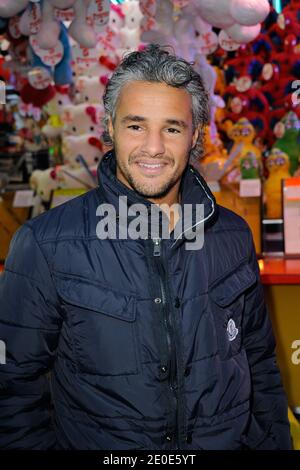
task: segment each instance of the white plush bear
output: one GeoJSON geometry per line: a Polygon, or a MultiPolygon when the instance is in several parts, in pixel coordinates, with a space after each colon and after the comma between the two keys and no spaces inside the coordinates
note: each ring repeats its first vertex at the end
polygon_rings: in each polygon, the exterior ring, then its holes
{"type": "Polygon", "coordinates": [[[80,162],[78,155],[82,156],[88,166],[92,166],[99,163],[103,155],[103,147],[101,141],[91,134],[76,136],[64,136],[63,141],[62,148],[64,159],[64,164],[69,166],[71,168],[76,168],[84,166],[80,162]]]}
{"type": "Polygon", "coordinates": [[[59,136],[62,132],[63,128],[62,115],[65,107],[71,105],[71,100],[68,93],[68,87],[62,87],[56,86],[56,92],[54,98],[43,107],[43,111],[45,111],[49,116],[47,123],[43,126],[42,131],[47,137],[54,138],[59,136]]]}
{"type": "Polygon", "coordinates": [[[32,174],[29,182],[31,187],[41,199],[44,203],[48,203],[50,200],[52,191],[58,189],[84,188],[88,190],[97,186],[97,165],[90,166],[91,175],[85,168],[72,168],[67,165],[62,165],[54,168],[50,168],[45,170],[35,170],[32,174]]]}
{"type": "Polygon", "coordinates": [[[76,86],[76,94],[77,92],[76,101],[78,103],[82,103],[97,104],[101,102],[108,79],[108,76],[96,76],[95,77],[81,76],[77,79],[76,86]]]}
{"type": "Polygon", "coordinates": [[[63,113],[62,118],[64,125],[64,131],[65,135],[73,135],[92,134],[96,136],[100,136],[102,132],[102,119],[104,115],[104,110],[102,105],[96,105],[81,104],[75,105],[66,106],[63,113]]]}
{"type": "Polygon", "coordinates": [[[43,202],[49,202],[50,200],[51,192],[59,187],[59,182],[57,178],[57,174],[53,168],[50,168],[45,170],[34,170],[30,178],[29,182],[31,189],[33,189],[43,202]]]}
{"type": "Polygon", "coordinates": [[[39,46],[44,49],[50,49],[56,46],[58,42],[60,31],[60,24],[55,18],[55,9],[64,10],[71,8],[74,10],[74,18],[68,30],[71,37],[82,46],[88,48],[92,48],[96,46],[97,40],[96,34],[93,27],[89,26],[86,21],[88,8],[91,0],[44,0],[42,6],[42,24],[37,36],[39,46]]]}
{"type": "Polygon", "coordinates": [[[110,9],[109,23],[106,27],[103,32],[101,32],[98,38],[98,43],[101,48],[101,52],[104,54],[108,54],[115,55],[121,46],[120,32],[124,26],[125,22],[125,16],[122,10],[121,5],[115,5],[111,4],[110,9]]]}
{"type": "Polygon", "coordinates": [[[125,14],[125,22],[124,27],[120,30],[121,47],[119,53],[121,56],[125,52],[136,50],[140,44],[141,40],[141,29],[140,27],[143,17],[139,4],[139,0],[127,0],[123,5],[123,11],[125,14]]]}

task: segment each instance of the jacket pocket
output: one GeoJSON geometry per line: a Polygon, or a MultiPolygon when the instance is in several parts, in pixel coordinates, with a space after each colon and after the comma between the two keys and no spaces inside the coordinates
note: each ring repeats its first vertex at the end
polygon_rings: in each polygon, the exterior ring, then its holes
{"type": "Polygon", "coordinates": [[[212,305],[212,311],[216,333],[220,357],[224,360],[229,358],[239,353],[242,345],[242,326],[245,303],[245,297],[248,289],[256,283],[256,276],[248,264],[242,264],[223,278],[214,283],[210,286],[209,293],[212,305]]]}
{"type": "Polygon", "coordinates": [[[87,279],[54,272],[54,281],[69,323],[72,329],[73,343],[76,355],[78,370],[87,373],[113,376],[115,375],[139,374],[139,358],[136,313],[136,296],[130,293],[126,294],[87,279]]]}

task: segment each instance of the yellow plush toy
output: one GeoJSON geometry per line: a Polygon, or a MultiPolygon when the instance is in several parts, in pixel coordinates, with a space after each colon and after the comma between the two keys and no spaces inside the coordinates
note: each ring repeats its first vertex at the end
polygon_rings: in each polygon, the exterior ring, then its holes
{"type": "Polygon", "coordinates": [[[270,174],[264,184],[264,196],[266,211],[266,217],[270,219],[277,219],[282,217],[282,180],[290,177],[289,167],[290,169],[290,161],[288,155],[281,150],[274,147],[268,157],[266,162],[266,166],[270,174]]]}
{"type": "Polygon", "coordinates": [[[223,169],[228,157],[227,152],[223,145],[223,144],[218,135],[214,143],[211,138],[210,129],[208,125],[205,130],[204,143],[204,155],[200,163],[201,172],[204,177],[207,181],[218,181],[223,173],[223,169]]]}
{"type": "Polygon", "coordinates": [[[234,143],[230,153],[235,156],[230,165],[228,171],[227,178],[228,182],[238,182],[241,178],[240,168],[241,160],[245,158],[250,154],[257,159],[260,165],[261,165],[262,156],[261,151],[258,147],[253,144],[256,134],[255,130],[253,126],[249,120],[245,118],[241,118],[234,124],[228,125],[227,133],[228,137],[233,140],[234,143]]]}

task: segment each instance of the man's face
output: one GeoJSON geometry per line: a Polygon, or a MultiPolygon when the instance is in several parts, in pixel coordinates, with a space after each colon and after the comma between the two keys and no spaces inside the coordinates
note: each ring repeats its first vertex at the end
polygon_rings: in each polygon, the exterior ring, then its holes
{"type": "Polygon", "coordinates": [[[184,90],[172,87],[165,84],[136,81],[124,86],[119,97],[114,124],[110,119],[109,131],[114,143],[117,162],[117,176],[124,184],[147,198],[160,199],[179,186],[182,174],[188,162],[190,150],[196,143],[198,136],[198,130],[193,133],[192,114],[192,101],[190,95],[184,90]]]}

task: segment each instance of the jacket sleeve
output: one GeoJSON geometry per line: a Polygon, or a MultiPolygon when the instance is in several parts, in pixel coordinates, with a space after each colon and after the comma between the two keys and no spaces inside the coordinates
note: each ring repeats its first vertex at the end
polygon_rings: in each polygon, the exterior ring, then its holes
{"type": "Polygon", "coordinates": [[[280,373],[277,365],[275,349],[276,345],[268,310],[264,297],[263,287],[260,278],[260,274],[252,234],[249,229],[249,254],[250,264],[257,277],[255,288],[250,290],[246,297],[244,325],[243,323],[244,346],[246,350],[250,369],[252,384],[252,413],[247,436],[247,445],[251,448],[267,450],[286,450],[291,449],[291,440],[289,423],[287,415],[288,407],[286,396],[282,384],[280,373]]]}
{"type": "Polygon", "coordinates": [[[47,373],[51,368],[54,360],[62,322],[55,290],[47,262],[36,240],[28,222],[16,232],[11,242],[4,272],[0,276],[0,343],[5,345],[5,355],[0,362],[0,449],[51,449],[55,447],[55,435],[52,427],[51,412],[50,388],[47,373]]]}

